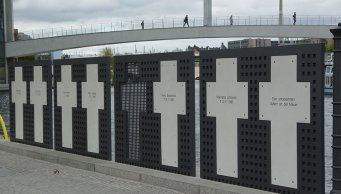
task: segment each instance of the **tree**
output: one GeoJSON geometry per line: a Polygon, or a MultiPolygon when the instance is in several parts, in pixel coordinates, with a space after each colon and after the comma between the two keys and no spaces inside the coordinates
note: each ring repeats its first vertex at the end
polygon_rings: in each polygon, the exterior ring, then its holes
{"type": "Polygon", "coordinates": [[[333,42],[329,42],[326,46],[326,52],[333,52],[334,48],[334,43],[333,42]]]}
{"type": "Polygon", "coordinates": [[[114,56],[112,48],[108,47],[106,47],[102,49],[100,53],[101,53],[101,56],[108,57],[110,58],[110,62],[109,60],[110,66],[110,79],[112,80],[114,75],[115,69],[114,56]]]}
{"type": "Polygon", "coordinates": [[[327,44],[327,40],[325,39],[320,39],[320,42],[324,44],[327,44]]]}

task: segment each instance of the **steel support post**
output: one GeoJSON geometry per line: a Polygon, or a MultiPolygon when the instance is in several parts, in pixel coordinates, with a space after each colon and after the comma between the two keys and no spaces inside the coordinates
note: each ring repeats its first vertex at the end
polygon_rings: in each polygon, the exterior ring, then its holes
{"type": "Polygon", "coordinates": [[[332,180],[333,184],[333,188],[330,194],[341,194],[341,23],[339,23],[337,28],[330,30],[334,36],[334,76],[333,107],[333,147],[332,145],[333,151],[333,176],[332,180]]]}

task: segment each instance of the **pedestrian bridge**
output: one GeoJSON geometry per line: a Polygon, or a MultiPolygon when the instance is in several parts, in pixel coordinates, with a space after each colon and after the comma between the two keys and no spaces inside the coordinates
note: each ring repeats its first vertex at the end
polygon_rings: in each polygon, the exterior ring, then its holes
{"type": "Polygon", "coordinates": [[[333,38],[329,30],[334,27],[333,25],[338,23],[337,21],[341,20],[341,16],[322,17],[312,16],[302,18],[298,18],[296,25],[292,25],[291,17],[284,17],[284,25],[277,25],[279,19],[273,16],[253,17],[239,18],[235,19],[233,25],[229,25],[227,18],[221,19],[217,18],[213,26],[203,26],[202,19],[195,18],[189,21],[190,27],[182,28],[182,19],[172,20],[152,20],[151,22],[145,21],[145,29],[142,30],[137,21],[84,26],[76,27],[47,29],[43,30],[28,32],[24,32],[30,36],[20,41],[10,42],[6,43],[6,57],[15,57],[47,52],[86,47],[124,43],[150,41],[186,39],[211,38],[230,38],[245,37],[276,38],[280,37],[287,38],[333,38]]]}

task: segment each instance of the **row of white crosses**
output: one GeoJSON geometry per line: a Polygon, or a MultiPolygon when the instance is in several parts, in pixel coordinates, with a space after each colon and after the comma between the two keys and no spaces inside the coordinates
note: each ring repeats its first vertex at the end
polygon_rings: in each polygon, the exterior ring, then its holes
{"type": "MultiPolygon", "coordinates": [[[[87,151],[94,153],[99,153],[99,111],[104,109],[104,82],[98,82],[98,64],[87,64],[87,82],[82,82],[82,108],[87,108],[87,151]]],[[[57,82],[57,106],[60,106],[62,110],[62,147],[72,149],[73,147],[73,130],[72,126],[73,120],[72,113],[72,109],[77,107],[77,83],[72,81],[72,69],[71,65],[62,65],[61,68],[61,82],[57,82]]]]}
{"type": "MultiPolygon", "coordinates": [[[[310,123],[310,82],[297,82],[297,56],[275,56],[271,58],[271,82],[259,82],[259,105],[260,109],[259,114],[259,120],[271,121],[271,184],[292,188],[297,188],[297,123],[310,123]]],[[[216,117],[216,135],[217,165],[217,174],[219,175],[238,178],[238,132],[237,119],[248,119],[248,82],[238,82],[237,77],[237,58],[223,58],[216,61],[216,82],[207,82],[207,116],[216,117]]]]}
{"type": "MultiPolygon", "coordinates": [[[[310,83],[297,82],[297,56],[281,56],[279,57],[272,57],[271,70],[271,82],[259,83],[260,89],[260,120],[266,120],[271,121],[271,170],[272,184],[293,188],[297,188],[297,123],[310,123],[310,83]]],[[[230,177],[238,178],[238,132],[237,119],[248,119],[248,82],[238,82],[237,77],[237,58],[224,58],[216,60],[216,82],[207,82],[207,116],[216,117],[216,128],[217,174],[230,177]]],[[[178,167],[178,115],[186,115],[186,91],[184,82],[177,82],[177,61],[162,61],[160,65],[161,70],[161,82],[154,83],[154,113],[161,113],[161,156],[163,165],[174,167],[178,167]]]]}
{"type": "MultiPolygon", "coordinates": [[[[87,66],[87,82],[82,83],[82,108],[87,108],[87,132],[88,152],[99,153],[99,110],[104,110],[104,82],[98,82],[98,64],[92,64],[87,66]]],[[[61,67],[61,80],[63,81],[57,83],[57,106],[62,106],[62,147],[73,149],[73,141],[72,124],[73,120],[72,115],[72,108],[77,107],[77,83],[72,81],[72,70],[71,65],[66,65],[61,67]]],[[[34,66],[34,81],[30,83],[30,103],[34,105],[34,141],[38,143],[43,143],[43,106],[47,104],[47,83],[42,80],[42,66],[34,66]]],[[[23,81],[23,67],[15,67],[15,81],[11,82],[12,88],[12,103],[15,103],[15,135],[17,139],[24,139],[23,105],[27,103],[27,93],[26,82],[23,81]]]]}
{"type": "MultiPolygon", "coordinates": [[[[271,170],[272,184],[294,188],[297,188],[297,123],[310,123],[310,83],[297,82],[297,56],[281,56],[271,58],[271,82],[260,83],[260,120],[271,120],[271,170]],[[287,103],[286,107],[282,103],[287,103]]],[[[217,153],[217,174],[232,177],[238,178],[238,142],[237,119],[248,119],[248,82],[237,82],[237,58],[226,58],[217,60],[216,72],[216,82],[207,82],[207,116],[216,117],[217,153]]],[[[161,156],[163,165],[174,167],[178,167],[178,115],[186,115],[186,91],[185,82],[177,82],[177,61],[162,61],[160,65],[161,73],[161,82],[154,84],[154,113],[161,113],[161,156]]],[[[82,84],[82,107],[87,109],[87,126],[88,152],[99,153],[99,132],[98,111],[104,108],[104,86],[102,82],[98,82],[98,65],[87,65],[87,82],[82,84]]],[[[71,65],[62,67],[62,81],[57,84],[57,105],[62,107],[62,147],[72,148],[72,108],[77,106],[77,84],[71,80],[71,65]]],[[[12,102],[16,103],[16,131],[17,137],[23,137],[22,122],[22,104],[26,103],[26,84],[19,79],[22,75],[22,69],[16,67],[16,82],[12,83],[12,94],[17,93],[12,98],[12,102]]],[[[39,78],[34,81],[40,89],[39,78]]],[[[42,104],[43,100],[36,100],[35,104],[42,104]]],[[[38,110],[36,114],[42,114],[38,110]]]]}
{"type": "MultiPolygon", "coordinates": [[[[47,104],[47,83],[43,81],[42,66],[34,66],[34,81],[30,83],[30,103],[34,105],[34,141],[38,143],[43,143],[43,106],[47,104]]],[[[27,104],[27,88],[26,82],[23,81],[23,67],[15,67],[15,81],[12,81],[11,84],[12,103],[15,103],[15,136],[17,139],[24,140],[24,127],[23,108],[24,104],[27,104]]]]}

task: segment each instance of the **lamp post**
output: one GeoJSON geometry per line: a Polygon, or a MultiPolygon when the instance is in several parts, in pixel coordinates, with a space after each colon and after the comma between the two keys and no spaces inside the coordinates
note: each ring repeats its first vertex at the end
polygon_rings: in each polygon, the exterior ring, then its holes
{"type": "MultiPolygon", "coordinates": [[[[279,18],[278,25],[283,25],[283,0],[279,0],[279,18]]],[[[279,44],[281,44],[283,42],[283,38],[280,37],[279,40],[279,44]]]]}
{"type": "Polygon", "coordinates": [[[341,21],[337,28],[331,29],[331,32],[334,36],[334,81],[333,86],[334,84],[333,95],[333,147],[332,145],[333,151],[333,176],[332,180],[333,184],[333,188],[330,194],[341,194],[341,21]]]}

